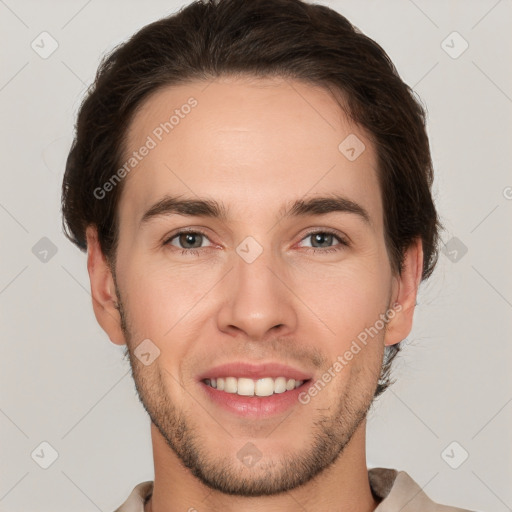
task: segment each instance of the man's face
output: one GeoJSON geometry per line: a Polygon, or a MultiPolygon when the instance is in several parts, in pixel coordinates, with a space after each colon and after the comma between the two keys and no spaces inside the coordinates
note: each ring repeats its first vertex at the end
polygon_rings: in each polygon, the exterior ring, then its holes
{"type": "MultiPolygon", "coordinates": [[[[126,155],[146,144],[150,135],[156,144],[127,176],[119,206],[119,239],[116,262],[116,284],[126,324],[124,332],[139,396],[157,429],[172,451],[204,483],[224,492],[249,496],[276,493],[308,481],[335,460],[364,421],[378,381],[385,342],[385,329],[380,329],[344,367],[305,405],[298,400],[350,347],[354,340],[392,306],[396,283],[385,246],[382,203],[378,184],[376,152],[364,130],[349,122],[328,92],[295,81],[222,79],[209,83],[193,83],[164,89],[151,96],[131,122],[126,155]],[[210,387],[204,380],[235,377],[256,377],[309,378],[300,388],[266,397],[242,396],[210,387]],[[164,212],[143,216],[167,196],[198,201],[207,200],[223,205],[225,218],[164,212]],[[297,200],[341,196],[351,208],[325,213],[282,214],[297,200]],[[192,96],[198,101],[169,133],[154,131],[192,96]],[[138,344],[149,338],[148,352],[160,354],[147,366],[134,354],[138,344]],[[258,367],[271,363],[283,364],[283,369],[267,367],[252,375],[242,366],[221,371],[217,367],[240,363],[258,367]],[[338,145],[350,136],[342,151],[338,145]]],[[[258,384],[265,394],[269,380],[258,384]]],[[[235,381],[243,391],[248,381],[235,381]]]]}

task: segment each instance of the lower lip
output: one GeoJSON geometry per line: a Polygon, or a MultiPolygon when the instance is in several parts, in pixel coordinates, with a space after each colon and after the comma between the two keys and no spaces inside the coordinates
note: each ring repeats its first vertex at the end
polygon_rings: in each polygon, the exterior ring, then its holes
{"type": "Polygon", "coordinates": [[[307,388],[309,381],[305,381],[301,386],[292,390],[281,393],[274,394],[266,397],[252,396],[241,396],[237,394],[220,391],[200,381],[200,384],[211,401],[217,404],[225,410],[243,417],[252,418],[260,418],[269,417],[284,412],[293,407],[300,404],[298,397],[300,393],[304,392],[307,388]]]}

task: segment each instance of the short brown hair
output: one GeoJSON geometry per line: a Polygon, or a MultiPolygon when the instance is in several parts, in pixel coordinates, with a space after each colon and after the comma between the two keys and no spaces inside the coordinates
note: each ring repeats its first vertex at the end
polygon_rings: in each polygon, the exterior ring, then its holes
{"type": "MultiPolygon", "coordinates": [[[[62,189],[63,224],[66,237],[86,251],[85,229],[89,224],[97,227],[100,246],[108,261],[114,261],[118,234],[117,207],[122,189],[122,182],[103,199],[96,198],[94,190],[109,180],[120,167],[125,149],[127,130],[137,109],[148,96],[162,87],[225,76],[281,77],[300,80],[341,94],[347,101],[340,105],[354,122],[366,129],[375,147],[378,160],[378,176],[382,194],[386,243],[391,264],[396,273],[401,271],[405,251],[415,239],[421,238],[424,253],[423,280],[430,276],[437,261],[440,224],[431,194],[433,172],[428,138],[425,127],[425,111],[410,88],[403,82],[387,54],[377,43],[363,34],[339,13],[325,6],[306,3],[300,0],[206,0],[194,2],[174,14],[146,26],[102,59],[94,81],[79,110],[76,126],[76,135],[67,160],[62,189]]],[[[388,386],[391,363],[401,347],[399,343],[386,348],[381,376],[375,395],[380,395],[388,386]]]]}

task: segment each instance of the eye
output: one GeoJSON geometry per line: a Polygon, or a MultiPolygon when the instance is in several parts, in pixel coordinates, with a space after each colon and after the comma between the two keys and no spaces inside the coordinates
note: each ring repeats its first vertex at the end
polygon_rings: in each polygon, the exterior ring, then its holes
{"type": "Polygon", "coordinates": [[[339,234],[331,231],[322,230],[318,230],[308,233],[302,240],[311,239],[311,244],[310,248],[314,253],[319,252],[326,253],[338,251],[345,247],[349,246],[348,241],[339,234]],[[339,243],[334,246],[330,245],[337,240],[339,243]]]}
{"type": "MultiPolygon", "coordinates": [[[[325,229],[313,231],[307,234],[302,240],[310,239],[312,245],[304,247],[315,253],[319,252],[324,253],[336,252],[350,245],[348,241],[340,234],[325,229]],[[339,244],[332,245],[336,240],[339,244]]],[[[167,245],[172,246],[179,250],[185,255],[194,255],[198,256],[200,252],[199,249],[203,249],[212,245],[210,242],[206,247],[203,243],[205,240],[209,242],[207,235],[200,231],[186,230],[188,231],[180,231],[174,234],[163,242],[163,245],[167,245]]]]}
{"type": "Polygon", "coordinates": [[[170,245],[179,249],[181,249],[182,254],[197,254],[197,249],[209,246],[203,246],[202,243],[204,240],[208,240],[207,236],[203,233],[199,231],[181,231],[174,234],[164,242],[164,245],[170,245]]]}

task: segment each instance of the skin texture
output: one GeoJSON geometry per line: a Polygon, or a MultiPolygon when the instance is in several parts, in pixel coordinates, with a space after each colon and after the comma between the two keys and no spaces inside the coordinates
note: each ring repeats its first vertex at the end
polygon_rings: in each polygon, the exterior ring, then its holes
{"type": "Polygon", "coordinates": [[[414,243],[406,253],[401,276],[393,274],[384,241],[382,202],[377,177],[376,153],[367,132],[349,121],[327,90],[296,81],[225,77],[208,82],[195,82],[162,89],[147,99],[131,122],[127,142],[127,154],[141,146],[154,129],[192,96],[199,104],[126,176],[119,206],[119,239],[114,277],[98,244],[94,226],[88,227],[88,265],[95,315],[113,343],[127,344],[135,382],[142,403],[150,415],[155,471],[154,493],[145,510],[164,512],[192,509],[214,511],[296,511],[301,506],[310,511],[372,511],[377,505],[368,483],[365,449],[366,416],[378,381],[385,345],[398,343],[409,335],[422,265],[421,242],[414,243]],[[197,375],[219,364],[238,361],[286,363],[319,378],[350,346],[353,340],[397,302],[401,309],[308,405],[297,404],[284,413],[262,419],[244,419],[223,410],[209,400],[197,382],[197,375]],[[167,194],[194,199],[205,198],[223,202],[230,212],[226,220],[168,214],[141,223],[142,214],[167,194]],[[353,213],[340,212],[285,219],[278,212],[295,200],[338,193],[362,206],[368,212],[370,223],[353,213]],[[355,134],[367,147],[355,161],[349,161],[337,147],[349,134],[355,134]],[[237,246],[249,235],[258,241],[264,251],[250,265],[236,253],[237,246]],[[138,344],[148,337],[161,352],[151,365],[144,366],[133,353],[138,344]],[[263,455],[252,468],[242,464],[236,453],[250,441],[263,455]],[[346,246],[335,237],[316,242],[311,230],[335,230],[350,244],[346,246]],[[196,235],[195,242],[179,236],[165,243],[180,228],[200,229],[206,236],[196,235]],[[195,244],[200,247],[195,255],[181,253],[195,244]]]}

